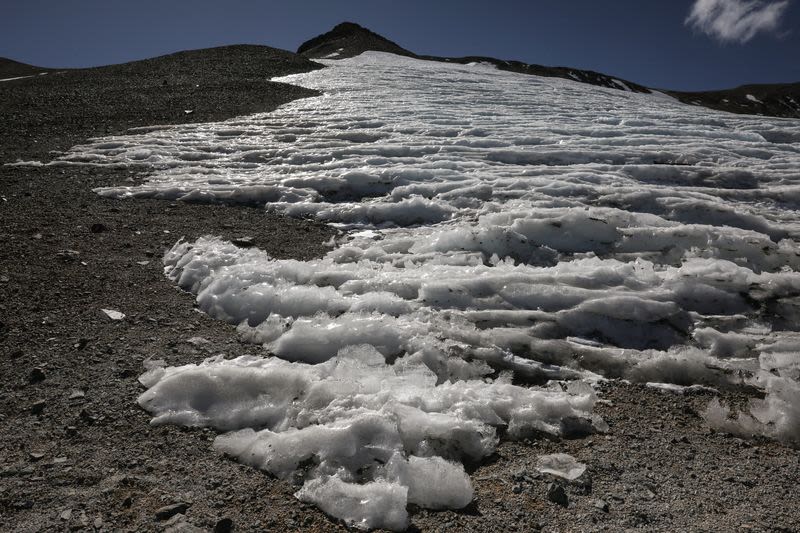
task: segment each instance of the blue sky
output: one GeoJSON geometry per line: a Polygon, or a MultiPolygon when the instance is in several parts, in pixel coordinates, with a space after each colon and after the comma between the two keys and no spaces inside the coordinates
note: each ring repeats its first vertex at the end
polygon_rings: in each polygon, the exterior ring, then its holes
{"type": "Polygon", "coordinates": [[[479,55],[596,70],[654,87],[690,90],[725,88],[747,83],[800,82],[800,0],[700,0],[694,26],[686,23],[696,0],[504,0],[485,1],[459,0],[306,0],[302,2],[255,0],[73,0],[4,0],[0,25],[0,55],[40,66],[67,67],[92,66],[145,58],[180,50],[238,43],[263,44],[293,50],[302,42],[345,20],[357,22],[416,52],[447,56],[479,55]]]}

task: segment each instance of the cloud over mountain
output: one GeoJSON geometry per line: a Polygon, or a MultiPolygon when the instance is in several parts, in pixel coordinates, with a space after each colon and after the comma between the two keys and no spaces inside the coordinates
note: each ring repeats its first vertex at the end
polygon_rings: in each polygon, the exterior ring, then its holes
{"type": "Polygon", "coordinates": [[[731,42],[746,43],[759,33],[775,31],[779,27],[781,19],[789,4],[789,0],[784,0],[766,3],[760,0],[696,0],[685,22],[689,26],[725,43],[731,42]]]}

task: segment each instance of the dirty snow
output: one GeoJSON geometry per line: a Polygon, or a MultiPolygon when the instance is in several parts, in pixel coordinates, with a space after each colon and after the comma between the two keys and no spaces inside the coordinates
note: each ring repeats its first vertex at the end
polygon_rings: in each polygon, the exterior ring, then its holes
{"type": "Polygon", "coordinates": [[[495,444],[495,428],[507,427],[512,438],[534,431],[559,435],[604,429],[602,421],[591,415],[593,394],[588,383],[604,378],[623,378],[683,393],[752,385],[765,390],[766,398],[734,420],[728,408],[713,400],[706,416],[712,427],[795,442],[800,432],[797,353],[800,318],[800,121],[732,115],[680,104],[670,98],[595,87],[566,80],[514,74],[483,66],[434,63],[370,52],[321,70],[280,79],[323,91],[325,95],[293,102],[273,112],[216,123],[153,129],[79,145],[54,164],[156,168],[143,185],[97,189],[97,194],[114,198],[146,198],[253,205],[284,214],[330,222],[345,231],[330,254],[314,261],[276,260],[254,248],[242,248],[212,236],[178,244],[164,256],[166,275],[195,296],[202,312],[237,325],[241,336],[279,358],[211,360],[181,368],[152,367],[142,381],[150,388],[139,401],[161,423],[210,426],[230,433],[218,437],[216,448],[256,467],[303,482],[297,496],[358,527],[403,528],[406,502],[434,508],[463,506],[473,497],[459,461],[485,457],[495,444]],[[439,485],[413,473],[440,472],[439,485]],[[566,391],[548,380],[575,380],[566,391]]]}

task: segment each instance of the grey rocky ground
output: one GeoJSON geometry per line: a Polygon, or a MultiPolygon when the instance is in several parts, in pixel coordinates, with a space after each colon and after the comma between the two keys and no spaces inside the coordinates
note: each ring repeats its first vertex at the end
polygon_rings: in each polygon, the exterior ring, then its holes
{"type": "MultiPolygon", "coordinates": [[[[260,209],[147,201],[115,201],[96,197],[91,188],[142,179],[138,171],[58,167],[0,167],[0,457],[0,530],[10,531],[107,530],[329,531],[343,528],[312,507],[293,499],[293,486],[211,452],[212,431],[148,426],[149,416],[134,403],[143,389],[136,380],[147,358],[162,358],[171,366],[222,353],[232,357],[260,350],[239,342],[232,327],[196,312],[192,297],[179,291],[162,276],[161,254],[183,235],[190,240],[207,233],[232,238],[247,236],[275,257],[309,258],[323,254],[333,230],[318,224],[268,215],[260,209]],[[100,309],[123,311],[123,321],[109,320],[100,309]]],[[[699,415],[711,396],[680,396],[613,381],[604,386],[598,411],[611,426],[608,434],[570,440],[504,441],[490,461],[471,467],[477,500],[466,510],[439,512],[412,509],[412,527],[424,531],[742,531],[800,531],[800,511],[794,503],[800,479],[800,452],[766,440],[745,441],[709,431],[699,415]],[[534,469],[538,454],[567,452],[589,465],[588,473],[560,491],[557,482],[534,469]]],[[[47,75],[0,84],[0,162],[49,158],[88,137],[152,124],[219,119],[269,109],[310,92],[265,81],[267,77],[316,67],[299,56],[261,47],[235,47],[169,57],[131,65],[47,75]]],[[[725,393],[727,399],[741,404],[746,398],[725,393]]]]}

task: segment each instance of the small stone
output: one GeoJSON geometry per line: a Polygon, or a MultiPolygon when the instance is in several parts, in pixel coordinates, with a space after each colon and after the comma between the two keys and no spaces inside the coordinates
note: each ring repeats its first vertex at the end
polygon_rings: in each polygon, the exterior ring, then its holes
{"type": "Polygon", "coordinates": [[[232,519],[228,518],[223,518],[218,520],[213,529],[213,533],[230,533],[233,529],[233,523],[232,519]]]}
{"type": "Polygon", "coordinates": [[[155,511],[155,515],[156,519],[161,520],[167,520],[177,514],[184,514],[189,507],[189,504],[182,502],[177,503],[161,507],[155,511]]]}
{"type": "Polygon", "coordinates": [[[30,451],[29,456],[33,461],[37,461],[41,459],[45,456],[45,453],[41,452],[31,452],[30,451]]]}
{"type": "Polygon", "coordinates": [[[82,350],[88,345],[90,341],[88,339],[82,338],[76,342],[73,346],[75,349],[82,350]]]}
{"type": "Polygon", "coordinates": [[[31,407],[31,413],[36,415],[41,414],[44,410],[46,406],[46,401],[42,400],[37,400],[31,407]]]}
{"type": "Polygon", "coordinates": [[[33,368],[30,372],[28,376],[28,382],[31,384],[35,384],[40,382],[44,380],[46,376],[42,368],[33,368]]]}
{"type": "Polygon", "coordinates": [[[550,501],[559,505],[563,507],[567,507],[569,503],[568,497],[566,492],[563,486],[555,483],[550,483],[547,488],[547,497],[550,501]]]}
{"type": "Polygon", "coordinates": [[[71,509],[67,509],[60,513],[60,518],[65,521],[69,521],[72,517],[72,511],[71,509]]]}
{"type": "Polygon", "coordinates": [[[243,248],[248,248],[254,246],[254,238],[247,236],[236,238],[231,241],[236,246],[243,248]]]}
{"type": "Polygon", "coordinates": [[[103,224],[101,223],[95,223],[91,225],[90,229],[91,233],[101,233],[107,231],[108,228],[103,224]]]}
{"type": "Polygon", "coordinates": [[[603,500],[596,500],[593,504],[594,507],[606,513],[609,512],[609,507],[608,503],[603,500]]]}
{"type": "Polygon", "coordinates": [[[93,524],[96,530],[97,529],[101,529],[103,526],[103,520],[101,517],[97,517],[94,521],[93,524]]]}
{"type": "Polygon", "coordinates": [[[523,487],[521,485],[517,484],[512,488],[512,492],[515,494],[519,494],[523,491],[523,487]]]}
{"type": "Polygon", "coordinates": [[[81,390],[74,390],[70,395],[68,398],[70,400],[74,400],[81,399],[85,398],[85,392],[81,390]]]}
{"type": "Polygon", "coordinates": [[[58,458],[54,458],[52,462],[54,464],[63,464],[67,462],[67,457],[56,457],[58,458]]]}

